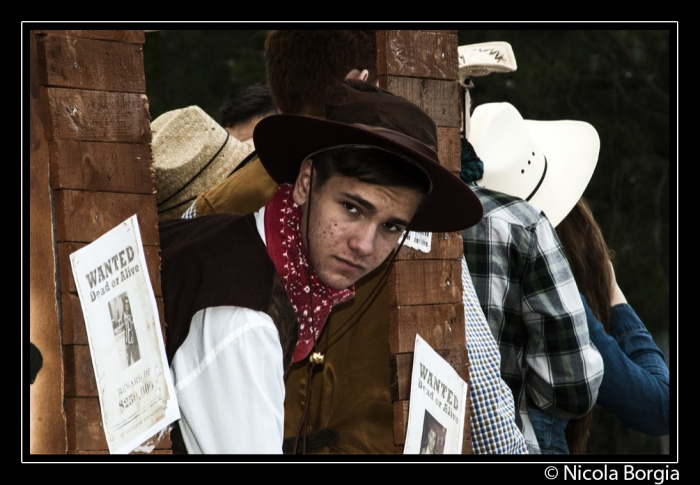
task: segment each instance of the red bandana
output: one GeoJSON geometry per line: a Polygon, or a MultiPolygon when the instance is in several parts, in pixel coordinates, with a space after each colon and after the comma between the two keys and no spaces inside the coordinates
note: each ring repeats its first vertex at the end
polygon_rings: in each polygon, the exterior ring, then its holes
{"type": "Polygon", "coordinates": [[[298,339],[292,362],[297,362],[305,358],[314,346],[333,306],[346,301],[354,297],[354,286],[341,290],[334,289],[319,280],[314,270],[309,264],[300,233],[301,208],[293,202],[291,185],[285,184],[278,188],[274,197],[265,207],[264,221],[267,251],[284,283],[286,291],[295,311],[299,324],[298,339]],[[314,304],[313,321],[311,314],[311,300],[314,304]],[[313,327],[315,331],[315,338],[311,333],[313,327]]]}

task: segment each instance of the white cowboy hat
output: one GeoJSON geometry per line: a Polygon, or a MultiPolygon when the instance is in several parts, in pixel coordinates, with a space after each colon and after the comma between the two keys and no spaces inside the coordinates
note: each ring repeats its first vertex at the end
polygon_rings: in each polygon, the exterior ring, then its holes
{"type": "Polygon", "coordinates": [[[255,149],[252,139],[242,142],[233,137],[218,123],[196,105],[163,113],[151,123],[153,164],[156,178],[156,197],[159,219],[163,220],[181,217],[197,195],[228,177],[241,161],[255,149]]]}
{"type": "Polygon", "coordinates": [[[545,213],[554,227],[570,212],[582,195],[590,180],[598,160],[600,141],[597,132],[588,122],[569,120],[547,121],[524,120],[515,107],[506,102],[481,104],[472,113],[470,141],[476,153],[484,164],[484,175],[477,185],[524,199],[545,213]]]}
{"type": "Polygon", "coordinates": [[[458,46],[459,73],[459,83],[466,87],[470,87],[471,79],[473,77],[485,76],[493,72],[512,72],[516,70],[517,66],[512,48],[509,43],[502,41],[489,42],[458,46]]]}

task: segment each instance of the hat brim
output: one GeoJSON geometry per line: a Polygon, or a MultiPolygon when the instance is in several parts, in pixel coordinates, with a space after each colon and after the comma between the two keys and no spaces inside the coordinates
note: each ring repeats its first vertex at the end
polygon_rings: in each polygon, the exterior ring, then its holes
{"type": "Polygon", "coordinates": [[[600,148],[600,139],[595,129],[589,123],[573,120],[545,121],[525,120],[525,124],[528,128],[547,158],[547,172],[540,186],[529,202],[544,212],[555,228],[573,208],[584,193],[596,167],[600,148]]]}
{"type": "Polygon", "coordinates": [[[431,180],[433,188],[424,203],[414,216],[409,227],[411,231],[432,232],[444,232],[459,231],[477,224],[483,215],[482,205],[474,193],[461,179],[438,163],[436,153],[431,157],[426,150],[413,149],[417,142],[412,138],[397,132],[360,125],[355,125],[298,115],[274,115],[259,121],[254,132],[254,141],[261,163],[275,182],[295,184],[302,162],[312,154],[329,148],[355,145],[376,147],[390,152],[422,168],[431,180]]]}
{"type": "Polygon", "coordinates": [[[524,120],[515,107],[506,102],[482,104],[473,111],[470,141],[484,164],[484,175],[477,185],[523,199],[544,212],[554,227],[567,215],[583,194],[597,164],[600,142],[597,132],[591,125],[583,121],[567,120],[546,121],[524,120]]]}

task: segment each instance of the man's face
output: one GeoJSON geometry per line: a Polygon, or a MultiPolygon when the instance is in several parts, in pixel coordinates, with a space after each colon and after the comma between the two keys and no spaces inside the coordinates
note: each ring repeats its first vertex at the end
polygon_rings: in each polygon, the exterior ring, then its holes
{"type": "Polygon", "coordinates": [[[386,187],[365,183],[353,178],[332,175],[323,186],[311,193],[311,210],[308,205],[311,161],[307,159],[302,165],[293,193],[295,204],[302,206],[301,234],[311,262],[320,280],[335,289],[347,288],[380,265],[398,245],[398,240],[420,204],[422,195],[411,189],[400,187],[386,187]],[[308,231],[306,235],[306,216],[310,217],[308,231]]]}

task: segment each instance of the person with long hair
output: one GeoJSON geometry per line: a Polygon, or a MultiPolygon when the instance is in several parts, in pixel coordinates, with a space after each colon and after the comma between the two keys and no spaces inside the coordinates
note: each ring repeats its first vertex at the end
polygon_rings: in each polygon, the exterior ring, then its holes
{"type": "MultiPolygon", "coordinates": [[[[559,255],[553,274],[574,293],[567,291],[564,308],[582,308],[583,328],[578,328],[577,335],[599,353],[602,360],[602,377],[594,401],[620,419],[627,427],[647,434],[663,436],[669,433],[669,375],[664,356],[626,299],[617,282],[611,260],[613,256],[583,196],[597,164],[600,141],[595,128],[585,122],[573,120],[526,120],[510,103],[484,103],[473,111],[468,139],[473,153],[462,152],[462,180],[471,184],[484,205],[484,217],[477,227],[492,219],[492,227],[480,232],[471,229],[463,232],[465,256],[486,314],[490,304],[517,300],[488,294],[500,290],[522,272],[512,269],[524,253],[520,248],[547,246],[545,253],[559,255]],[[551,230],[532,244],[524,245],[520,242],[526,214],[537,214],[551,230]],[[478,240],[490,238],[500,244],[480,245],[478,240]],[[493,267],[490,273],[479,279],[487,263],[493,267]],[[497,203],[511,208],[508,212],[492,208],[497,203]],[[479,194],[491,194],[489,200],[479,194]]],[[[573,416],[547,405],[540,390],[531,385],[522,401],[530,426],[524,430],[526,440],[530,440],[528,430],[534,433],[539,452],[546,454],[585,453],[594,408],[573,416]]],[[[522,364],[524,376],[540,375],[545,376],[562,367],[546,366],[536,358],[545,355],[568,341],[557,337],[556,326],[530,317],[528,327],[538,333],[536,341],[530,338],[524,360],[502,345],[504,337],[512,339],[511,333],[503,331],[497,320],[491,329],[501,344],[502,362],[522,364]]],[[[537,295],[550,294],[541,286],[529,284],[524,288],[537,295]]],[[[540,274],[545,266],[529,264],[540,274]]],[[[512,306],[506,315],[513,316],[519,308],[512,306]]],[[[502,368],[504,379],[510,374],[502,368]]],[[[574,356],[565,362],[577,362],[574,356]]],[[[497,317],[506,318],[502,311],[497,317]]]]}
{"type": "MultiPolygon", "coordinates": [[[[636,431],[655,436],[663,436],[669,434],[669,373],[663,353],[654,342],[651,335],[627,301],[617,282],[612,262],[614,254],[609,248],[586,200],[582,197],[567,216],[555,228],[583,299],[591,340],[601,353],[604,363],[604,376],[599,392],[597,404],[619,418],[624,425],[636,431]]],[[[582,418],[569,421],[565,432],[569,453],[585,453],[590,423],[594,413],[590,412],[582,418]]]]}

